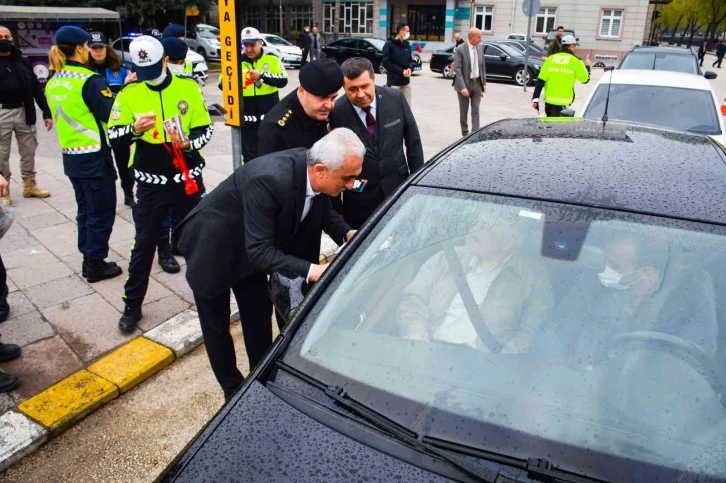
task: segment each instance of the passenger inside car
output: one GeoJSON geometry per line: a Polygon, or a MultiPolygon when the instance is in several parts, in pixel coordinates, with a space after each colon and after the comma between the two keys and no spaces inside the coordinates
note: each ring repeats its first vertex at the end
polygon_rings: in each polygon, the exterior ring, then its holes
{"type": "Polygon", "coordinates": [[[398,316],[401,335],[406,338],[420,340],[433,340],[469,346],[484,351],[492,351],[492,346],[484,340],[475,325],[482,319],[487,331],[493,337],[503,353],[520,353],[527,352],[542,323],[551,313],[553,301],[547,272],[542,265],[527,254],[522,245],[529,227],[513,212],[494,223],[483,223],[464,237],[464,244],[453,249],[459,264],[447,258],[445,242],[444,249],[425,262],[414,279],[402,293],[398,316]],[[457,282],[456,277],[464,277],[481,317],[469,313],[462,290],[461,279],[457,282]]]}

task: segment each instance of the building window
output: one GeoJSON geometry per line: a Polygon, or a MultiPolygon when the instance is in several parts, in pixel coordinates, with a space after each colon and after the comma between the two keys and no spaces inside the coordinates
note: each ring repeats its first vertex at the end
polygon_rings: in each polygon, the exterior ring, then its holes
{"type": "Polygon", "coordinates": [[[312,26],[312,5],[305,5],[299,6],[291,6],[291,29],[294,30],[301,31],[305,25],[312,26]]]}
{"type": "Polygon", "coordinates": [[[244,27],[250,27],[255,28],[259,30],[263,30],[261,19],[260,7],[246,7],[244,11],[244,21],[243,23],[244,27]]]}
{"type": "MultiPolygon", "coordinates": [[[[279,6],[275,6],[267,9],[267,29],[266,29],[268,33],[277,33],[281,35],[284,33],[280,31],[280,22],[281,14],[279,6]]],[[[284,9],[282,13],[284,23],[284,9]]]]}
{"type": "Polygon", "coordinates": [[[330,3],[325,3],[323,6],[323,32],[328,33],[333,33],[333,20],[334,4],[330,3]]]}
{"type": "Polygon", "coordinates": [[[493,29],[493,6],[476,6],[475,11],[475,27],[485,32],[491,32],[493,29]]]}
{"type": "Polygon", "coordinates": [[[536,18],[536,23],[535,32],[538,34],[548,34],[550,30],[555,29],[556,13],[556,8],[541,8],[536,18]]]}
{"type": "Polygon", "coordinates": [[[619,38],[620,36],[621,27],[623,14],[623,10],[603,9],[600,28],[600,37],[619,38]]]}
{"type": "Polygon", "coordinates": [[[340,5],[340,13],[338,18],[339,24],[339,33],[365,34],[372,34],[373,26],[373,3],[363,2],[347,2],[340,5]]]}

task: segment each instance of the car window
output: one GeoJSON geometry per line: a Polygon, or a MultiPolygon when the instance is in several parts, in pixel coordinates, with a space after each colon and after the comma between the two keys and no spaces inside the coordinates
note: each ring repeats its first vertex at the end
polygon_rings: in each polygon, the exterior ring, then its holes
{"type": "Polygon", "coordinates": [[[358,43],[356,39],[343,39],[338,42],[337,47],[355,49],[359,48],[358,47],[358,43]]]}
{"type": "Polygon", "coordinates": [[[506,43],[505,45],[509,46],[519,52],[520,54],[525,52],[525,48],[522,44],[516,43],[512,42],[514,43],[506,43]]]}
{"type": "Polygon", "coordinates": [[[620,68],[625,69],[663,70],[695,74],[699,73],[698,61],[694,55],[687,54],[667,53],[635,53],[631,52],[624,58],[620,68]]]}
{"type": "Polygon", "coordinates": [[[485,55],[492,56],[499,56],[504,55],[504,53],[501,49],[496,46],[489,44],[486,49],[485,54],[485,55]]]}
{"type": "Polygon", "coordinates": [[[522,56],[522,52],[516,49],[512,46],[507,44],[499,44],[499,48],[506,54],[510,56],[519,57],[517,56],[522,56]]]}
{"type": "Polygon", "coordinates": [[[198,34],[201,38],[212,39],[218,39],[220,34],[219,29],[212,27],[204,27],[202,28],[198,28],[198,34]]]}
{"type": "Polygon", "coordinates": [[[593,453],[604,468],[613,454],[630,461],[608,469],[607,481],[632,481],[635,461],[683,471],[686,482],[691,472],[726,477],[722,450],[707,450],[726,438],[726,411],[719,398],[719,380],[708,371],[724,372],[725,364],[716,360],[717,304],[726,301],[726,293],[716,291],[710,271],[718,276],[726,267],[726,228],[583,207],[424,188],[409,188],[362,242],[306,316],[283,358],[286,363],[326,384],[340,386],[355,399],[414,431],[494,451],[522,455],[540,454],[545,444],[554,463],[577,469],[583,453],[593,453]]]}
{"type": "Polygon", "coordinates": [[[263,38],[267,41],[267,42],[273,45],[289,46],[291,45],[289,42],[282,38],[277,36],[272,35],[268,35],[263,38]]]}
{"type": "MultiPolygon", "coordinates": [[[[667,87],[613,84],[610,88],[610,97],[608,105],[608,119],[643,123],[701,134],[718,135],[721,131],[715,104],[710,91],[667,87]]],[[[600,84],[582,117],[592,119],[602,119],[608,88],[607,84],[600,84]]]]}
{"type": "Polygon", "coordinates": [[[376,50],[374,46],[369,42],[365,40],[358,40],[358,43],[357,48],[363,50],[367,50],[371,49],[372,50],[376,50]]]}
{"type": "Polygon", "coordinates": [[[382,51],[385,44],[385,41],[384,41],[380,39],[368,39],[364,42],[368,42],[374,46],[378,51],[382,51]]]}
{"type": "Polygon", "coordinates": [[[121,38],[113,42],[112,47],[113,49],[118,50],[122,50],[125,52],[129,52],[130,43],[131,43],[133,39],[127,38],[121,38]]]}

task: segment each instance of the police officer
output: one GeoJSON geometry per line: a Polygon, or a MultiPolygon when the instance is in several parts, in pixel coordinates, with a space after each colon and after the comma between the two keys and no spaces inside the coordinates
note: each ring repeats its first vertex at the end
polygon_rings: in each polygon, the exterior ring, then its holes
{"type": "MultiPolygon", "coordinates": [[[[169,38],[177,38],[185,42],[185,31],[183,26],[178,24],[169,24],[162,32],[162,40],[169,38]]],[[[193,66],[191,60],[185,57],[184,70],[183,75],[193,77],[193,66]]]]}
{"type": "Polygon", "coordinates": [[[332,59],[318,59],[305,65],[299,72],[300,87],[286,96],[270,110],[260,124],[258,131],[259,142],[258,156],[298,147],[309,148],[330,131],[329,116],[333,109],[335,101],[343,84],[343,74],[338,64],[332,59]]]}
{"type": "Polygon", "coordinates": [[[243,76],[243,97],[244,123],[242,129],[242,151],[245,162],[258,157],[258,127],[264,117],[279,101],[279,89],[286,86],[288,82],[288,75],[281,61],[277,56],[264,52],[262,45],[262,37],[257,29],[249,27],[242,30],[241,40],[243,44],[243,53],[241,57],[241,64],[243,76]]]}
{"type": "Polygon", "coordinates": [[[64,172],[70,179],[74,190],[78,208],[77,215],[78,247],[83,256],[82,275],[91,283],[118,276],[123,272],[115,263],[103,260],[108,256],[108,243],[115,218],[116,203],[115,172],[112,155],[106,139],[106,126],[114,100],[114,95],[107,86],[105,79],[86,68],[89,58],[89,34],[80,28],[65,25],[56,31],[56,45],[52,46],[49,53],[50,66],[56,73],[46,84],[45,91],[56,126],[63,155],[64,172]]]}
{"type": "Polygon", "coordinates": [[[164,219],[171,209],[176,218],[183,219],[205,193],[201,172],[205,163],[199,152],[211,139],[213,128],[199,86],[194,80],[175,76],[169,72],[163,46],[158,40],[148,36],[141,36],[130,43],[130,54],[139,82],[128,85],[118,94],[112,110],[109,125],[109,137],[112,143],[136,142],[131,168],[137,181],[136,205],[133,209],[136,234],[129,264],[129,274],[125,286],[125,310],[119,322],[119,329],[132,332],[142,316],[141,309],[157,244],[169,244],[168,236],[158,239],[164,219]]]}
{"type": "Polygon", "coordinates": [[[590,61],[589,56],[584,63],[575,55],[577,43],[575,37],[567,34],[562,40],[562,46],[559,53],[548,56],[540,70],[531,105],[539,112],[539,98],[544,87],[545,89],[545,112],[548,117],[560,117],[562,110],[571,105],[575,98],[574,87],[576,80],[584,84],[588,83],[590,79],[590,61]]]}

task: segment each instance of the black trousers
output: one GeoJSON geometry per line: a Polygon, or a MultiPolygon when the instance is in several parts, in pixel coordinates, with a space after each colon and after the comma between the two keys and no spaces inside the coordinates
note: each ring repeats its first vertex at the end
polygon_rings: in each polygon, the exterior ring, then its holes
{"type": "Polygon", "coordinates": [[[251,125],[244,125],[241,130],[241,144],[244,163],[254,159],[258,156],[258,133],[257,133],[259,124],[256,123],[251,125]]]}
{"type": "Polygon", "coordinates": [[[712,67],[716,66],[719,68],[721,68],[721,64],[723,60],[724,57],[722,56],[718,57],[717,56],[717,60],[712,64],[712,67]]]}
{"type": "Polygon", "coordinates": [[[81,253],[89,258],[103,260],[108,256],[109,247],[108,245],[116,215],[116,187],[114,178],[108,176],[96,178],[69,178],[73,187],[77,204],[77,214],[78,248],[81,253]]]}
{"type": "Polygon", "coordinates": [[[117,169],[122,189],[126,196],[133,196],[134,179],[129,169],[130,153],[130,147],[119,146],[113,149],[113,154],[117,169]]]}
{"type": "MultiPolygon", "coordinates": [[[[214,374],[228,399],[242,383],[244,379],[237,366],[234,344],[230,331],[230,322],[229,291],[227,290],[212,298],[204,298],[194,295],[208,357],[214,374]]],[[[238,305],[246,350],[251,370],[260,362],[272,343],[272,328],[271,324],[272,304],[269,299],[267,289],[267,275],[258,273],[240,279],[231,288],[238,305]]]]}
{"type": "Polygon", "coordinates": [[[567,107],[565,106],[561,106],[545,103],[545,112],[547,117],[561,117],[561,111],[567,107]]]}
{"type": "MultiPolygon", "coordinates": [[[[159,187],[140,182],[137,186],[137,202],[133,210],[133,215],[136,232],[134,245],[132,249],[124,297],[125,303],[135,308],[142,305],[148,286],[149,276],[157,246],[160,240],[159,234],[165,219],[169,214],[170,209],[174,211],[174,216],[183,219],[194,208],[205,193],[202,176],[195,178],[199,189],[196,194],[190,195],[185,194],[183,183],[178,183],[173,187],[159,187]]],[[[168,231],[165,238],[168,244],[168,231]]]]}
{"type": "Polygon", "coordinates": [[[352,229],[358,230],[371,215],[385,200],[385,196],[382,189],[378,183],[370,183],[366,186],[363,192],[357,192],[350,190],[343,192],[343,207],[342,211],[345,221],[350,225],[352,229]]]}
{"type": "Polygon", "coordinates": [[[1,256],[0,257],[0,305],[6,302],[9,291],[9,289],[7,286],[7,274],[5,266],[1,256]]]}

